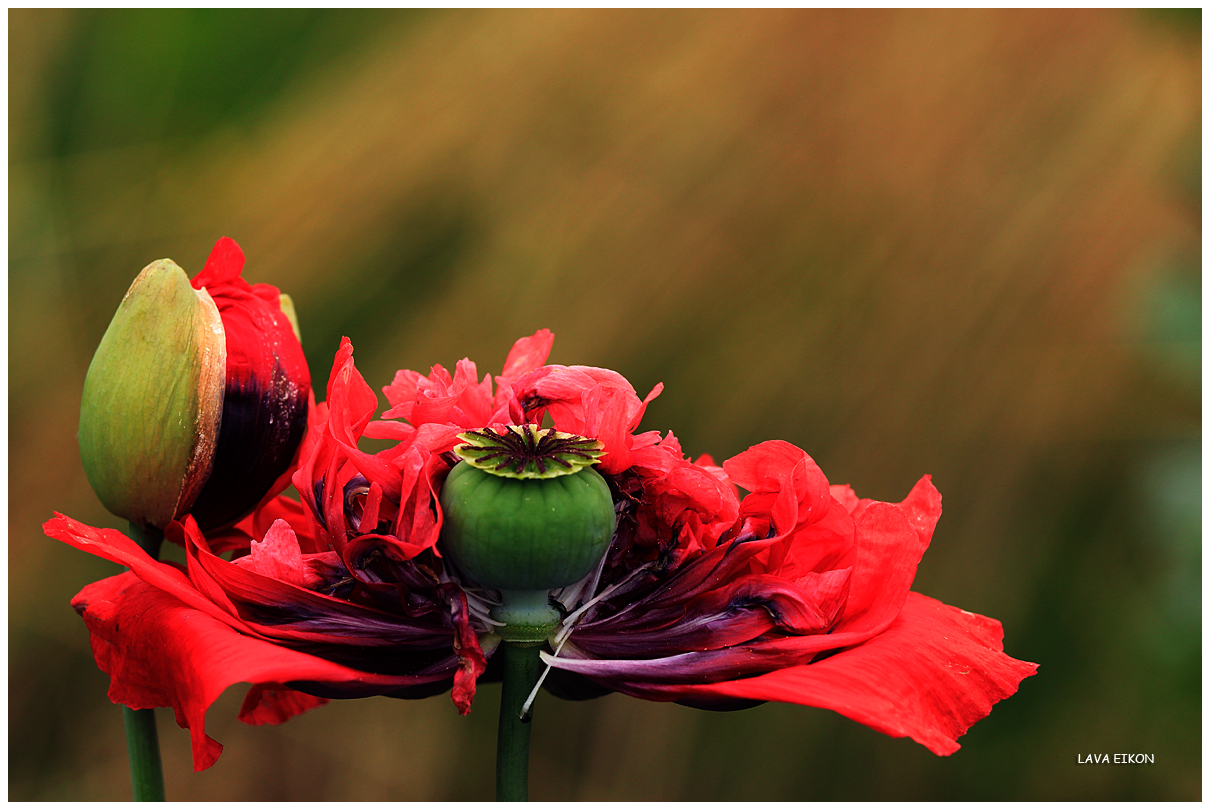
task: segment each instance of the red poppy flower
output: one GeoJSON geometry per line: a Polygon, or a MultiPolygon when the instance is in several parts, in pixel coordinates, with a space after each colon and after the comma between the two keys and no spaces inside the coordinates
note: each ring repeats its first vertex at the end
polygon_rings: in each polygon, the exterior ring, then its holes
{"type": "Polygon", "coordinates": [[[642,400],[622,376],[603,369],[544,365],[553,337],[544,330],[516,343],[499,378],[479,380],[475,364],[463,359],[452,374],[437,365],[426,375],[402,370],[384,390],[391,407],[375,422],[377,399],[353,364],[351,343],[343,341],[292,479],[304,503],[274,498],[227,532],[203,534],[190,517],[168,530],[188,551],[185,568],[154,562],[122,535],[58,516],[44,526],[49,535],[132,569],[86,588],[72,602],[90,627],[96,661],[111,677],[110,698],[135,708],[172,706],[193,735],[195,768],[209,767],[222,747],[204,734],[204,712],[223,689],[240,681],[253,683],[240,717],[250,723],[275,723],[334,697],[420,697],[448,689],[464,713],[498,643],[489,610],[499,595],[470,581],[440,552],[441,489],[462,432],[552,421],[556,430],[600,440],[606,452],[599,465],[613,497],[618,526],[604,558],[582,581],[550,592],[562,619],[549,641],[547,690],[570,699],[614,692],[708,708],[737,708],[769,699],[830,708],[885,733],[912,737],[940,755],[957,750],[955,739],[1037,668],[1003,654],[999,623],[909,592],[916,570],[940,513],[940,497],[926,476],[899,505],[859,500],[848,487],[833,487],[806,453],[785,442],[765,442],[716,467],[709,458],[689,461],[673,434],[633,433],[658,387],[642,400]],[[392,439],[396,444],[376,454],[357,447],[362,437],[392,439]]]}

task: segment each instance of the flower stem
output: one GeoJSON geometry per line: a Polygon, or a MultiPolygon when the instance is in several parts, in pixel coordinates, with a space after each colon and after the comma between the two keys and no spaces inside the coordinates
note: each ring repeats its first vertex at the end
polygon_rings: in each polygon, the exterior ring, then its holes
{"type": "Polygon", "coordinates": [[[497,801],[528,801],[528,754],[531,714],[521,719],[522,708],[539,677],[542,667],[540,655],[541,645],[524,646],[502,641],[499,653],[504,656],[503,685],[498,732],[496,789],[497,801]]]}
{"type": "MultiPolygon", "coordinates": [[[[165,801],[165,792],[156,721],[154,709],[136,710],[123,706],[129,759],[131,772],[133,797],[134,801],[165,801]]],[[[157,527],[141,527],[134,523],[129,524],[129,535],[154,559],[158,559],[163,534],[157,527]]]]}
{"type": "Polygon", "coordinates": [[[134,801],[165,801],[165,794],[155,713],[154,709],[135,710],[123,706],[134,801]]]}

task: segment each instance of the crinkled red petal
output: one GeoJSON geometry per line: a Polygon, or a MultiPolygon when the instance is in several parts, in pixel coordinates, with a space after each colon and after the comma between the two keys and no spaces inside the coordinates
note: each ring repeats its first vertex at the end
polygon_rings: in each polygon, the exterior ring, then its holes
{"type": "Polygon", "coordinates": [[[765,441],[724,462],[724,470],[731,481],[753,494],[777,493],[771,511],[774,526],[780,535],[786,535],[795,528],[822,519],[830,509],[832,500],[827,480],[818,466],[804,451],[785,441],[765,441]]]}
{"type": "Polygon", "coordinates": [[[548,329],[540,329],[531,336],[519,339],[515,342],[508,355],[500,376],[507,379],[515,379],[540,367],[546,362],[552,347],[554,336],[548,329]]]}

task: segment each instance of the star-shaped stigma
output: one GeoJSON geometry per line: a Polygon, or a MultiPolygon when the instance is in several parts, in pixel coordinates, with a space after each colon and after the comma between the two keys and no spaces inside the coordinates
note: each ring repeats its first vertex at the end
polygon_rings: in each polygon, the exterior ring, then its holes
{"type": "Polygon", "coordinates": [[[551,478],[572,474],[595,463],[604,453],[602,442],[597,440],[527,424],[507,426],[501,434],[490,427],[458,435],[465,443],[454,448],[455,454],[473,467],[495,475],[512,478],[533,479],[551,478]]]}

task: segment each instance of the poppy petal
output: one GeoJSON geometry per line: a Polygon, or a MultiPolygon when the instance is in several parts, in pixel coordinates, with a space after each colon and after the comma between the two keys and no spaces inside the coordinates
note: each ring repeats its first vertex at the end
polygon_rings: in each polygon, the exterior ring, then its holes
{"type": "Polygon", "coordinates": [[[295,716],[328,703],[329,699],[312,696],[289,688],[281,684],[270,683],[252,685],[238,714],[238,719],[250,725],[277,725],[285,722],[295,716]]]}
{"type": "Polygon", "coordinates": [[[960,748],[956,741],[971,725],[987,716],[995,703],[1015,693],[1021,680],[1037,672],[1037,664],[1016,660],[1003,653],[1003,630],[998,621],[950,606],[913,592],[898,619],[884,632],[865,643],[812,664],[784,669],[749,679],[671,690],[678,694],[711,695],[760,700],[782,701],[831,709],[890,736],[912,738],[938,755],[948,755],[960,748]]]}
{"type": "Polygon", "coordinates": [[[504,365],[501,377],[513,379],[541,367],[549,356],[554,338],[553,333],[547,329],[539,329],[534,335],[517,340],[510,351],[504,365]]]}
{"type": "MultiPolygon", "coordinates": [[[[301,681],[342,685],[359,684],[379,693],[417,682],[417,678],[375,675],[237,633],[229,626],[127,572],[86,586],[71,602],[90,630],[94,656],[99,667],[111,676],[110,699],[135,709],[173,707],[179,726],[190,729],[195,770],[200,771],[214,764],[223,747],[204,733],[205,712],[226,688],[241,681],[256,684],[279,684],[301,681]]],[[[268,712],[259,714],[254,707],[250,715],[264,718],[268,712]]]]}
{"type": "Polygon", "coordinates": [[[45,534],[86,552],[129,568],[138,578],[219,620],[235,624],[236,620],[199,592],[180,569],[170,564],[155,561],[132,540],[117,530],[94,528],[56,512],[56,517],[43,525],[45,534]]]}
{"type": "Polygon", "coordinates": [[[245,255],[237,243],[229,237],[224,236],[218,240],[208,257],[202,271],[195,276],[191,283],[196,290],[230,282],[240,277],[245,263],[245,255]]]}
{"type": "Polygon", "coordinates": [[[289,468],[305,432],[311,396],[311,381],[307,363],[290,318],[282,309],[280,291],[268,284],[251,285],[240,277],[245,257],[235,241],[224,237],[217,242],[202,271],[191,282],[195,289],[206,289],[221,314],[226,352],[225,393],[213,467],[190,512],[206,530],[228,526],[252,510],[267,492],[277,493],[289,483],[282,475],[289,468]]]}

